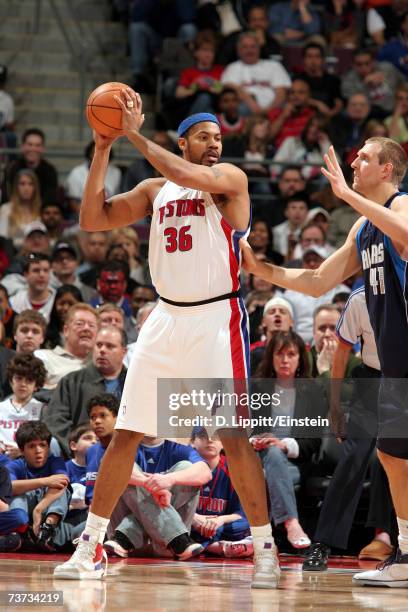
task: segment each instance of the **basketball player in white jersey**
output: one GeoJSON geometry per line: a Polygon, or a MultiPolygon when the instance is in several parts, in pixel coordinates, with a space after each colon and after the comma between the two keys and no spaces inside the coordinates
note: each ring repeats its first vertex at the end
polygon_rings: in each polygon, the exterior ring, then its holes
{"type": "MultiPolygon", "coordinates": [[[[214,378],[245,379],[249,374],[249,354],[247,317],[239,289],[239,239],[249,233],[250,207],[246,174],[232,164],[218,163],[222,148],[219,124],[215,115],[203,113],[189,117],[180,124],[178,143],[183,155],[181,159],[139,134],[144,119],[140,96],[126,88],[117,99],[122,107],[124,133],[139,151],[164,177],[145,180],[130,191],[105,201],[104,180],[113,139],[95,135],[95,152],[81,205],[80,222],[82,229],[89,231],[104,231],[131,224],[149,214],[152,218],[149,246],[149,260],[152,279],[161,299],[141,330],[127,376],[114,436],[105,454],[97,480],[87,523],[72,559],[54,569],[57,578],[75,579],[101,578],[104,574],[102,544],[111,513],[129,481],[137,447],[144,434],[156,436],[157,420],[157,378],[214,378]]],[[[255,565],[252,588],[277,588],[280,572],[268,515],[263,471],[243,429],[218,430],[228,459],[232,481],[248,518],[253,536],[255,565]]],[[[169,491],[152,491],[162,504],[169,491]]]]}

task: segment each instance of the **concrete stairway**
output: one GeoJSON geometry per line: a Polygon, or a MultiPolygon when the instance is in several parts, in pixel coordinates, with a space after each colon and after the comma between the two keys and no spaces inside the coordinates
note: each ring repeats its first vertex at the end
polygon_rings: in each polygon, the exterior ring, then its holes
{"type": "MultiPolygon", "coordinates": [[[[16,106],[16,129],[19,135],[27,128],[35,126],[44,130],[47,138],[47,147],[50,151],[49,157],[57,167],[62,179],[71,168],[81,161],[84,146],[91,138],[91,132],[84,119],[82,137],[80,133],[80,120],[84,110],[81,103],[78,64],[72,55],[62,33],[52,7],[56,7],[74,48],[81,57],[80,61],[86,72],[85,97],[99,84],[109,81],[131,82],[128,59],[126,55],[126,30],[122,24],[110,21],[110,2],[105,0],[0,0],[0,62],[8,66],[9,74],[7,89],[14,99],[16,106]],[[52,149],[76,151],[78,155],[76,159],[69,157],[51,157],[52,149]],[[39,19],[35,17],[40,6],[39,19]]],[[[120,139],[115,147],[116,152],[131,158],[135,152],[125,139],[120,139]]],[[[147,111],[152,101],[144,96],[147,129],[153,125],[153,113],[147,111]]]]}

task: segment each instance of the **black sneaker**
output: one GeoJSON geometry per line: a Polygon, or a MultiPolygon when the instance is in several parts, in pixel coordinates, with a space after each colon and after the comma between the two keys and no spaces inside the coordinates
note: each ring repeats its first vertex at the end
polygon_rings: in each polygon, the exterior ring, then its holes
{"type": "Polygon", "coordinates": [[[37,547],[44,552],[55,552],[56,550],[53,540],[55,536],[56,531],[56,527],[49,523],[45,522],[41,525],[37,541],[37,547]]]}
{"type": "Polygon", "coordinates": [[[0,535],[0,552],[14,552],[18,551],[21,547],[21,536],[17,533],[13,532],[6,535],[0,535]]]}
{"type": "Polygon", "coordinates": [[[194,556],[197,556],[203,552],[204,548],[202,545],[196,542],[192,539],[188,533],[185,533],[178,536],[171,541],[167,546],[178,560],[184,561],[194,556]]]}
{"type": "Polygon", "coordinates": [[[134,547],[131,541],[127,537],[126,535],[119,531],[115,531],[113,538],[104,542],[104,547],[106,551],[109,556],[116,556],[124,558],[127,558],[132,551],[134,551],[134,547]]]}
{"type": "Polygon", "coordinates": [[[326,545],[322,543],[312,543],[305,559],[302,566],[303,571],[326,571],[327,569],[328,558],[330,553],[330,548],[326,545]]]}

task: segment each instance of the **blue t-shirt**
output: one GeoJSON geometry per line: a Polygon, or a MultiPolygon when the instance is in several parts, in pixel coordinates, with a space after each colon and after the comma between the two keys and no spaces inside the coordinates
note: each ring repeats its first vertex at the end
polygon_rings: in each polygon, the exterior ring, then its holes
{"type": "Polygon", "coordinates": [[[106,450],[106,448],[102,446],[99,441],[88,448],[86,455],[86,475],[85,484],[86,486],[85,501],[89,506],[92,500],[95,483],[100,464],[104,454],[106,450]]]}
{"type": "Polygon", "coordinates": [[[201,487],[199,501],[196,512],[201,515],[206,515],[219,516],[237,513],[245,520],[246,517],[237,494],[232,485],[225,456],[221,455],[219,463],[212,472],[212,477],[211,481],[201,487]]]}
{"type": "Polygon", "coordinates": [[[66,461],[65,465],[71,484],[75,483],[79,483],[85,485],[86,482],[87,466],[81,466],[76,464],[73,459],[66,461]]]}
{"type": "Polygon", "coordinates": [[[162,473],[168,471],[177,463],[184,460],[189,461],[193,464],[203,460],[196,450],[189,446],[166,440],[159,445],[151,446],[140,444],[136,458],[136,462],[143,472],[152,473],[162,473]]]}
{"type": "Polygon", "coordinates": [[[29,466],[24,458],[19,458],[9,462],[6,466],[9,471],[11,480],[27,480],[47,477],[58,474],[63,474],[68,475],[63,457],[56,457],[52,455],[49,455],[44,465],[40,468],[36,468],[29,466]]]}

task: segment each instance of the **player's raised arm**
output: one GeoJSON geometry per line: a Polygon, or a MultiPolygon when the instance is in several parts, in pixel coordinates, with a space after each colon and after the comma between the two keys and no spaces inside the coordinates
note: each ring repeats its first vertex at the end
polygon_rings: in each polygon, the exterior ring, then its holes
{"type": "MultiPolygon", "coordinates": [[[[142,102],[140,96],[129,88],[121,92],[121,97],[117,96],[115,98],[122,107],[122,122],[123,130],[130,141],[152,165],[157,171],[171,181],[181,186],[216,194],[242,194],[243,190],[247,191],[247,178],[244,172],[232,164],[224,163],[217,164],[221,151],[221,135],[219,130],[206,129],[205,119],[202,119],[200,129],[194,136],[203,146],[203,157],[193,163],[170,152],[143,136],[139,131],[142,121],[142,102]]],[[[184,138],[179,138],[179,144],[182,150],[187,144],[184,138]]]]}
{"type": "Polygon", "coordinates": [[[79,222],[81,228],[87,231],[104,231],[127,225],[141,219],[150,213],[151,209],[150,191],[160,179],[149,179],[142,182],[129,192],[118,195],[106,200],[104,184],[112,144],[116,138],[105,137],[94,132],[95,151],[85,187],[80,210],[79,222]]]}
{"type": "Polygon", "coordinates": [[[396,245],[400,245],[402,250],[406,250],[408,242],[408,196],[398,196],[390,209],[384,206],[388,199],[398,191],[398,186],[405,173],[407,162],[405,151],[398,144],[391,141],[392,146],[388,152],[388,159],[384,156],[384,160],[380,159],[380,145],[373,140],[369,139],[361,150],[352,165],[354,172],[353,189],[348,185],[344,177],[343,173],[332,146],[325,156],[326,168],[321,168],[322,172],[330,182],[334,193],[373,223],[380,230],[389,237],[396,245]],[[378,185],[378,176],[383,180],[378,185]]]}
{"type": "Polygon", "coordinates": [[[248,243],[241,239],[240,243],[243,259],[243,266],[246,271],[284,288],[293,290],[316,297],[322,295],[358,271],[361,266],[355,243],[356,234],[363,220],[359,219],[352,228],[344,245],[323,262],[316,270],[286,268],[263,262],[257,259],[248,243]]]}

